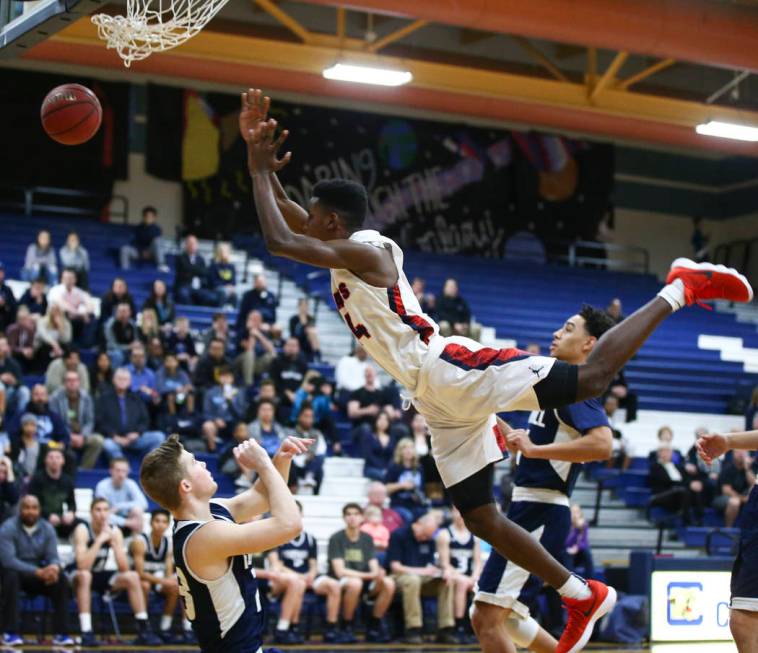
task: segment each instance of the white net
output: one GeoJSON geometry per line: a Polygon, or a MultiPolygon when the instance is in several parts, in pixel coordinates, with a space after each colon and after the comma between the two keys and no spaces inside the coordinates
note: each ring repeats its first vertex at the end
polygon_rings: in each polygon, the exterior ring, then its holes
{"type": "Polygon", "coordinates": [[[132,61],[145,59],[152,53],[171,49],[185,42],[199,32],[229,0],[127,0],[127,16],[99,14],[92,17],[92,21],[98,28],[99,37],[107,42],[107,47],[115,49],[128,68],[132,61]]]}

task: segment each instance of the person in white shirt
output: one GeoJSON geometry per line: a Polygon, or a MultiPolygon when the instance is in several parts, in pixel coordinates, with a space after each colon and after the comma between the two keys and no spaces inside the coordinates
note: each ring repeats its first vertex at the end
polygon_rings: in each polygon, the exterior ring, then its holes
{"type": "Polygon", "coordinates": [[[94,304],[89,293],[76,286],[77,278],[76,272],[71,269],[65,269],[62,273],[60,283],[53,286],[48,293],[48,304],[57,305],[62,309],[73,328],[75,342],[85,348],[93,345],[97,327],[94,312],[94,304]]]}
{"type": "Polygon", "coordinates": [[[110,523],[137,533],[141,533],[143,529],[143,515],[148,506],[147,500],[136,481],[128,477],[130,469],[129,462],[124,458],[116,457],[110,461],[110,478],[102,479],[95,488],[94,497],[107,499],[109,503],[111,512],[110,523]]]}

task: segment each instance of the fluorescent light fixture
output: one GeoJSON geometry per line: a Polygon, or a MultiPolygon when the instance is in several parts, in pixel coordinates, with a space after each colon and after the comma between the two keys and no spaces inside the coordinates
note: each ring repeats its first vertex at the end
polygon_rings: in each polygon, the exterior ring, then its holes
{"type": "Polygon", "coordinates": [[[710,120],[708,123],[700,124],[696,126],[696,132],[702,135],[706,135],[738,140],[756,142],[758,141],[758,127],[744,125],[710,120]]]}
{"type": "Polygon", "coordinates": [[[367,66],[338,63],[330,68],[324,69],[322,74],[327,79],[388,86],[399,86],[407,83],[412,80],[412,74],[408,71],[379,68],[367,66]]]}

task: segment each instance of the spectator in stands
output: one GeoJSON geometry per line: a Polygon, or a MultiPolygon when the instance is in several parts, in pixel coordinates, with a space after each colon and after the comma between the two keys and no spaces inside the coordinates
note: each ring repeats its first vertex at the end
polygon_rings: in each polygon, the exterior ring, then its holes
{"type": "Polygon", "coordinates": [[[103,594],[126,590],[136,623],[138,636],[134,643],[137,646],[160,646],[163,641],[152,632],[148,617],[139,575],[134,571],[130,571],[122,534],[119,528],[109,526],[110,506],[105,498],[94,498],[90,510],[91,523],[80,523],[75,530],[73,537],[75,565],[74,583],[79,614],[82,646],[95,647],[100,645],[94,637],[91,620],[91,595],[93,591],[103,594]],[[111,553],[115,559],[117,570],[108,567],[111,553]]]}
{"type": "Polygon", "coordinates": [[[259,402],[257,412],[256,420],[249,425],[249,437],[255,439],[272,457],[276,452],[286,436],[284,429],[279,423],[275,421],[275,408],[273,402],[264,400],[259,402]]]}
{"type": "Polygon", "coordinates": [[[250,422],[256,418],[258,408],[261,402],[267,401],[273,404],[276,410],[279,402],[274,382],[270,379],[264,379],[259,386],[257,393],[249,403],[246,417],[246,421],[250,422]]]}
{"type": "Polygon", "coordinates": [[[609,392],[618,398],[620,406],[626,410],[626,422],[636,421],[638,405],[638,395],[630,390],[623,369],[618,372],[618,373],[609,386],[609,392]]]}
{"type": "Polygon", "coordinates": [[[571,527],[565,545],[565,563],[568,568],[585,578],[594,578],[594,563],[588,536],[589,526],[583,515],[580,504],[571,503],[571,527]]]}
{"type": "Polygon", "coordinates": [[[456,636],[461,644],[470,643],[470,639],[465,627],[468,610],[468,601],[469,595],[475,588],[482,571],[483,566],[480,543],[466,527],[463,518],[457,508],[453,507],[450,514],[452,523],[446,528],[440,529],[435,537],[435,544],[437,548],[440,566],[454,588],[454,615],[456,626],[456,636]]]}
{"type": "Polygon", "coordinates": [[[724,515],[725,526],[728,528],[733,526],[743,505],[747,502],[748,497],[755,482],[755,474],[750,470],[751,461],[746,451],[734,449],[731,461],[724,463],[719,478],[719,483],[721,487],[720,494],[713,502],[713,507],[720,513],[724,515]]]}
{"type": "Polygon", "coordinates": [[[150,411],[157,407],[161,400],[161,397],[157,390],[156,373],[146,365],[146,352],[144,346],[138,342],[133,344],[131,348],[130,361],[126,368],[131,375],[131,391],[141,397],[150,411]]]}
{"type": "Polygon", "coordinates": [[[16,321],[8,327],[6,334],[11,351],[15,359],[19,364],[24,372],[29,373],[35,370],[36,365],[35,352],[35,337],[37,325],[27,306],[22,304],[18,308],[16,315],[16,321]]]}
{"type": "Polygon", "coordinates": [[[74,479],[63,471],[65,460],[62,450],[55,448],[49,448],[45,453],[43,461],[43,467],[33,475],[28,486],[28,493],[36,496],[39,500],[42,515],[55,529],[58,536],[66,540],[73,531],[77,522],[75,512],[76,508],[74,479]]]}
{"type": "Polygon", "coordinates": [[[65,244],[59,249],[59,256],[62,268],[74,271],[76,278],[76,285],[85,291],[89,289],[90,260],[88,252],[81,244],[78,233],[72,231],[68,235],[65,244]]]}
{"type": "Polygon", "coordinates": [[[110,356],[105,352],[100,352],[96,357],[89,371],[90,385],[93,397],[96,400],[104,393],[111,391],[113,387],[112,379],[113,375],[113,366],[110,356]]]}
{"type": "Polygon", "coordinates": [[[277,393],[281,400],[278,413],[279,417],[283,422],[289,420],[296,392],[303,382],[307,369],[307,365],[301,357],[299,342],[296,338],[289,337],[286,341],[282,353],[274,359],[269,368],[269,374],[276,386],[277,393]]]}
{"type": "Polygon", "coordinates": [[[680,513],[685,524],[689,524],[692,520],[692,512],[694,508],[695,521],[701,523],[704,510],[703,495],[703,487],[700,481],[690,478],[682,464],[674,462],[672,449],[670,443],[662,443],[659,447],[656,460],[650,466],[650,485],[652,493],[650,501],[650,507],[661,507],[674,512],[680,513]]]}
{"type": "Polygon", "coordinates": [[[56,305],[50,305],[46,315],[38,321],[35,336],[35,343],[36,355],[40,361],[44,361],[44,369],[52,358],[60,357],[63,353],[62,347],[72,342],[72,329],[71,324],[64,314],[60,306],[56,305]]]}
{"type": "Polygon", "coordinates": [[[371,536],[360,531],[363,520],[363,510],[357,503],[348,503],[343,508],[342,513],[346,528],[335,533],[329,538],[328,555],[329,573],[340,582],[343,594],[342,603],[343,629],[339,640],[343,643],[354,643],[356,639],[352,632],[354,616],[362,593],[367,589],[369,597],[373,599],[373,607],[366,634],[366,640],[383,644],[392,640],[384,619],[395,594],[395,581],[387,576],[377,559],[373,542],[371,536]]]}
{"type": "Polygon", "coordinates": [[[146,344],[147,367],[156,372],[163,367],[164,359],[166,354],[161,337],[156,336],[149,339],[146,344]]]}
{"type": "Polygon", "coordinates": [[[127,303],[130,309],[130,314],[133,318],[137,315],[136,306],[125,279],[121,277],[116,277],[113,281],[110,290],[101,298],[100,317],[101,324],[106,325],[109,319],[116,315],[118,304],[127,303]]]}
{"type": "Polygon", "coordinates": [[[255,573],[257,578],[268,586],[268,595],[279,599],[280,606],[279,613],[279,618],[276,624],[274,636],[275,643],[288,644],[303,643],[303,638],[298,633],[292,632],[291,625],[302,603],[305,590],[305,583],[303,578],[285,568],[280,564],[272,566],[272,557],[269,553],[262,569],[256,568],[255,573]]]}
{"type": "Polygon", "coordinates": [[[437,302],[436,309],[439,317],[440,333],[445,336],[454,335],[472,336],[471,313],[469,306],[465,299],[459,295],[458,285],[456,279],[450,278],[445,281],[442,295],[437,302]]]}
{"type": "Polygon", "coordinates": [[[365,369],[370,366],[367,353],[363,347],[359,344],[355,343],[353,353],[342,357],[338,362],[335,371],[335,378],[340,406],[346,406],[351,393],[360,389],[365,383],[365,369]]]}
{"type": "Polygon", "coordinates": [[[608,467],[619,469],[627,469],[631,463],[634,453],[633,446],[628,438],[624,437],[621,431],[617,428],[618,424],[616,413],[618,409],[618,398],[612,394],[607,394],[604,400],[604,410],[609,421],[613,435],[612,444],[612,455],[608,462],[608,467]]]}
{"type": "Polygon", "coordinates": [[[104,478],[97,483],[94,492],[94,497],[107,499],[110,507],[110,523],[124,529],[129,529],[125,533],[141,533],[143,528],[143,515],[148,507],[148,501],[135,480],[129,478],[130,466],[127,458],[117,457],[111,459],[109,466],[109,478],[104,478]]]}
{"type": "MultiPolygon", "coordinates": [[[[311,590],[318,596],[326,597],[326,620],[323,641],[328,644],[338,642],[337,623],[341,598],[341,590],[339,582],[334,578],[327,575],[318,575],[317,546],[316,537],[303,530],[296,538],[272,551],[268,557],[269,567],[275,571],[289,571],[302,581],[304,590],[311,590]]],[[[286,624],[280,619],[275,637],[277,643],[302,643],[303,639],[299,629],[299,623],[302,603],[293,609],[292,624],[286,624]],[[283,636],[289,629],[290,637],[283,636]]],[[[303,511],[302,504],[296,501],[302,516],[303,511]]]]}
{"type": "Polygon", "coordinates": [[[231,261],[231,246],[227,243],[218,243],[215,250],[214,258],[208,270],[209,287],[217,292],[217,305],[226,306],[233,309],[237,305],[236,284],[236,270],[234,265],[231,261]]]}
{"type": "Polygon", "coordinates": [[[389,466],[385,479],[387,492],[390,496],[390,506],[400,514],[406,523],[411,523],[419,514],[423,514],[426,510],[426,500],[424,494],[424,483],[423,472],[419,464],[413,440],[406,437],[397,442],[395,449],[393,463],[389,466]]]}
{"type": "Polygon", "coordinates": [[[294,480],[300,485],[310,488],[312,494],[319,494],[324,472],[323,473],[324,462],[328,448],[324,435],[319,429],[314,427],[314,410],[310,404],[304,403],[298,412],[295,425],[290,434],[295,437],[315,440],[314,444],[309,447],[308,451],[293,458],[293,462],[290,474],[290,485],[294,480]]]}
{"type": "Polygon", "coordinates": [[[159,323],[164,330],[170,330],[170,326],[175,318],[175,308],[174,301],[168,293],[166,284],[162,279],[157,279],[153,281],[150,294],[142,306],[143,311],[149,308],[155,310],[159,323]]]}
{"type": "Polygon", "coordinates": [[[216,385],[219,381],[221,369],[231,368],[231,363],[226,356],[225,343],[221,340],[216,339],[211,341],[206,352],[199,360],[195,369],[194,378],[194,384],[196,388],[204,391],[209,389],[216,385]]]}
{"type": "Polygon", "coordinates": [[[37,425],[36,416],[29,414],[24,414],[20,421],[20,432],[18,436],[15,440],[11,440],[11,458],[18,463],[21,485],[26,486],[36,472],[42,458],[41,453],[41,446],[37,438],[37,425]]]}
{"type": "Polygon", "coordinates": [[[195,401],[194,390],[188,373],[180,368],[178,358],[175,353],[170,352],[165,356],[163,365],[156,374],[156,389],[162,398],[169,415],[176,415],[178,407],[185,405],[189,413],[194,413],[194,405],[195,401]]]}
{"type": "Polygon", "coordinates": [[[17,309],[18,305],[14,294],[12,290],[5,282],[5,271],[4,264],[0,261],[0,332],[5,332],[8,327],[15,322],[17,309]]]}
{"type": "Polygon", "coordinates": [[[197,356],[194,339],[190,331],[190,323],[188,318],[182,316],[175,319],[174,330],[169,334],[166,345],[166,350],[176,354],[181,366],[186,370],[190,372],[194,368],[197,361],[197,356]]]}
{"type": "Polygon", "coordinates": [[[37,235],[35,242],[29,245],[26,252],[24,265],[21,271],[21,278],[26,281],[31,281],[38,278],[44,279],[46,284],[51,285],[57,281],[58,273],[57,261],[54,248],[52,247],[50,233],[45,230],[41,230],[37,235]]]}
{"type": "Polygon", "coordinates": [[[211,340],[216,339],[224,341],[227,355],[233,355],[235,347],[232,339],[226,314],[222,312],[217,312],[213,314],[211,326],[202,334],[201,340],[206,350],[209,345],[211,340]]]}
{"type": "Polygon", "coordinates": [[[132,346],[138,339],[138,329],[132,317],[130,305],[125,301],[117,305],[114,316],[106,323],[105,332],[106,350],[115,368],[123,365],[129,355],[132,346]]]}
{"type": "Polygon", "coordinates": [[[156,312],[152,309],[148,308],[142,311],[140,318],[138,332],[138,339],[146,346],[154,338],[162,338],[162,333],[156,312]]]}
{"type": "Polygon", "coordinates": [[[15,513],[16,506],[18,502],[20,494],[20,485],[16,479],[13,464],[10,458],[0,450],[0,523],[15,513]]]}
{"type": "Polygon", "coordinates": [[[203,257],[198,252],[198,241],[194,235],[188,235],[185,239],[184,252],[176,259],[176,274],[174,284],[174,295],[177,302],[181,304],[195,304],[211,306],[219,306],[218,293],[210,287],[208,274],[209,270],[203,257]]]}
{"type": "Polygon", "coordinates": [[[302,383],[295,393],[292,409],[289,419],[291,423],[295,422],[302,406],[305,404],[309,404],[317,415],[316,420],[320,422],[323,418],[331,415],[332,408],[331,395],[331,385],[321,375],[317,370],[308,370],[305,375],[302,383]]]}
{"type": "Polygon", "coordinates": [[[650,462],[653,463],[661,446],[668,447],[672,453],[672,458],[675,465],[679,465],[683,463],[684,458],[681,452],[674,448],[673,441],[674,436],[673,431],[670,426],[661,426],[657,433],[657,448],[649,453],[650,462]]]}
{"type": "Polygon", "coordinates": [[[693,217],[693,233],[691,238],[691,242],[693,249],[693,258],[699,262],[708,260],[710,236],[705,234],[702,228],[703,221],[701,217],[693,217]]]}
{"type": "Polygon", "coordinates": [[[142,457],[157,446],[164,440],[164,434],[158,431],[148,431],[149,423],[147,410],[141,398],[130,391],[132,379],[129,370],[120,367],[113,375],[113,390],[102,394],[96,401],[96,428],[105,437],[104,448],[108,458],[123,457],[125,450],[142,457]]]}
{"type": "MultiPolygon", "coordinates": [[[[378,554],[383,554],[386,550],[389,544],[390,532],[388,528],[384,525],[382,517],[382,510],[378,507],[373,505],[369,505],[364,508],[364,522],[361,527],[361,531],[370,535],[372,539],[374,546],[378,554]]],[[[383,563],[384,556],[382,555],[379,562],[383,563]]]]}
{"type": "Polygon", "coordinates": [[[218,461],[218,466],[222,473],[230,477],[238,487],[250,487],[252,483],[253,474],[247,470],[243,470],[238,464],[233,454],[234,447],[248,439],[249,439],[249,428],[247,424],[241,421],[236,423],[232,429],[232,439],[220,450],[218,461]]]}
{"type": "Polygon", "coordinates": [[[44,316],[47,312],[47,298],[45,289],[46,287],[45,281],[40,279],[36,279],[31,282],[29,287],[24,293],[19,301],[19,306],[26,306],[31,314],[37,316],[44,316]]]}
{"type": "Polygon", "coordinates": [[[699,480],[702,484],[704,489],[704,505],[710,505],[715,497],[718,489],[718,481],[722,463],[721,459],[715,459],[709,464],[705,463],[702,458],[698,455],[696,443],[699,438],[710,433],[708,429],[704,427],[699,427],[695,431],[693,444],[686,454],[684,461],[685,469],[689,477],[699,480]]]}
{"type": "Polygon", "coordinates": [[[45,385],[49,393],[53,393],[64,385],[64,377],[67,372],[73,372],[79,376],[80,386],[86,392],[90,392],[90,384],[89,375],[87,369],[81,361],[79,350],[73,347],[66,347],[62,356],[51,362],[46,371],[45,378],[45,385]]]}
{"type": "Polygon", "coordinates": [[[62,568],[57,549],[56,533],[50,523],[41,517],[40,503],[35,495],[29,494],[22,499],[19,516],[10,518],[0,526],[0,554],[2,574],[2,590],[4,607],[2,617],[5,632],[1,644],[5,646],[15,646],[23,644],[23,640],[19,635],[21,624],[19,610],[21,603],[20,590],[30,596],[45,595],[52,604],[54,636],[52,646],[71,646],[75,642],[68,636],[68,583],[62,568]]]}
{"type": "Polygon", "coordinates": [[[387,506],[387,493],[386,486],[380,482],[371,482],[368,487],[367,494],[368,506],[377,506],[382,512],[382,521],[391,533],[398,528],[404,525],[404,520],[398,512],[387,506]]]}
{"type": "Polygon", "coordinates": [[[157,216],[157,209],[152,206],[145,206],[142,210],[142,222],[135,226],[131,244],[120,246],[120,264],[122,269],[130,269],[132,260],[151,261],[155,263],[160,272],[166,273],[170,271],[165,262],[165,255],[161,241],[162,230],[160,226],[156,224],[157,216]]]}
{"type": "Polygon", "coordinates": [[[297,313],[289,320],[290,336],[297,338],[300,344],[301,348],[309,362],[318,361],[321,359],[320,344],[314,318],[308,311],[308,297],[303,297],[298,300],[297,313]]]}
{"type": "Polygon", "coordinates": [[[216,384],[205,391],[203,398],[203,413],[202,436],[209,452],[215,452],[220,440],[226,440],[230,437],[233,424],[243,419],[246,412],[246,399],[244,389],[237,387],[234,383],[234,375],[230,366],[225,366],[218,370],[218,380],[216,384]]]}
{"type": "Polygon", "coordinates": [[[425,417],[419,413],[416,413],[411,420],[411,432],[410,437],[414,440],[415,449],[422,471],[426,487],[428,492],[431,483],[437,486],[436,490],[441,497],[444,493],[442,482],[431,452],[431,435],[425,417]]]}
{"type": "Polygon", "coordinates": [[[422,278],[417,276],[413,278],[411,288],[419,303],[421,303],[424,297],[425,291],[425,280],[422,278]]]}
{"type": "Polygon", "coordinates": [[[613,298],[610,302],[606,308],[607,313],[614,321],[617,324],[624,320],[625,316],[623,313],[623,308],[621,300],[618,298],[613,298]]]}
{"type": "Polygon", "coordinates": [[[6,418],[23,412],[30,399],[30,391],[23,383],[23,373],[17,361],[12,357],[8,339],[0,333],[0,381],[5,387],[4,415],[6,418]]]}
{"type": "Polygon", "coordinates": [[[758,385],[752,390],[751,399],[746,409],[745,416],[745,431],[758,430],[758,385]]]}
{"type": "Polygon", "coordinates": [[[247,317],[252,310],[258,310],[261,314],[264,325],[264,330],[268,330],[272,324],[276,323],[276,310],[278,303],[276,295],[267,289],[267,280],[264,274],[257,274],[254,280],[254,286],[244,294],[240,303],[237,317],[236,330],[239,333],[245,325],[247,317]]]}
{"type": "Polygon", "coordinates": [[[386,412],[382,411],[374,419],[373,428],[370,434],[361,438],[361,451],[364,462],[364,476],[374,481],[384,481],[389,468],[393,461],[396,442],[390,432],[390,418],[386,412]]]}
{"type": "Polygon", "coordinates": [[[390,416],[394,415],[394,408],[388,399],[387,393],[378,385],[375,368],[369,364],[364,371],[364,383],[362,387],[352,393],[347,404],[347,415],[353,425],[353,435],[354,439],[368,434],[372,424],[377,415],[383,410],[390,416]]]}
{"type": "Polygon", "coordinates": [[[76,371],[65,371],[63,386],[54,392],[50,399],[50,410],[61,418],[69,432],[71,449],[80,454],[79,468],[90,469],[96,465],[103,447],[103,437],[99,434],[93,432],[95,419],[94,404],[92,398],[82,385],[81,378],[76,371]]]}
{"type": "Polygon", "coordinates": [[[61,282],[53,286],[48,293],[48,304],[59,306],[72,326],[73,338],[76,343],[85,348],[93,345],[96,336],[97,326],[94,311],[94,305],[89,293],[76,286],[76,274],[73,270],[64,269],[61,275],[61,282]]]}
{"type": "Polygon", "coordinates": [[[421,594],[437,594],[437,641],[446,644],[459,644],[454,632],[453,601],[453,586],[447,582],[449,577],[435,562],[436,549],[434,536],[439,526],[438,519],[433,513],[427,513],[420,516],[407,526],[398,529],[392,533],[387,554],[387,562],[402,598],[405,626],[405,635],[404,642],[417,645],[423,642],[421,635],[422,619],[421,594]]]}
{"type": "Polygon", "coordinates": [[[261,313],[253,309],[249,314],[243,330],[237,333],[237,357],[234,364],[240,371],[246,385],[252,385],[256,376],[260,376],[268,370],[276,354],[276,349],[268,334],[264,330],[261,313]]]}

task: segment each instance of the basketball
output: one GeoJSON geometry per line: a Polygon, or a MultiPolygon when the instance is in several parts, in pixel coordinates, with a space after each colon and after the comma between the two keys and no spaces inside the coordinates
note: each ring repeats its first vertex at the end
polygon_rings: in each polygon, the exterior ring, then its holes
{"type": "Polygon", "coordinates": [[[102,120],[102,110],[99,100],[91,90],[79,84],[64,84],[51,90],[44,99],[41,109],[41,119],[44,130],[53,140],[65,145],[78,145],[86,142],[92,138],[99,128],[102,120]]]}

